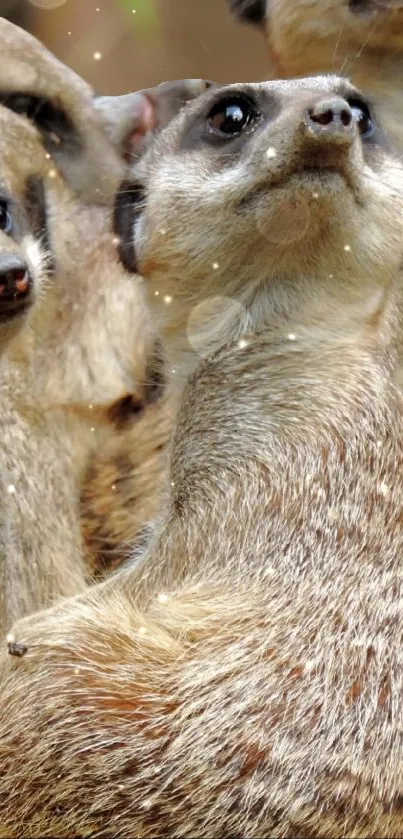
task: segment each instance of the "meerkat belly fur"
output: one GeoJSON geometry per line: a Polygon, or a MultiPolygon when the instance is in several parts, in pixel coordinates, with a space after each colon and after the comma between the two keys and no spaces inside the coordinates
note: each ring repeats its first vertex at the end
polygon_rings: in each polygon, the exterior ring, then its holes
{"type": "Polygon", "coordinates": [[[143,559],[80,596],[15,624],[13,632],[20,658],[3,653],[0,664],[0,836],[160,836],[395,837],[403,833],[401,707],[402,497],[402,398],[394,383],[395,280],[402,257],[403,169],[384,147],[362,96],[345,81],[330,77],[229,87],[204,95],[167,127],[138,166],[133,184],[123,184],[114,212],[126,265],[143,272],[153,300],[170,297],[160,308],[161,325],[183,389],[171,450],[166,503],[143,559]],[[286,242],[275,220],[289,212],[295,221],[286,242]]]}

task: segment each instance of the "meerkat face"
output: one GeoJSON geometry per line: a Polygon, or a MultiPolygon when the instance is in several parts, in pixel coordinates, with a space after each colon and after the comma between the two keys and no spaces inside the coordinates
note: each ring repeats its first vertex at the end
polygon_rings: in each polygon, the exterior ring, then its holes
{"type": "Polygon", "coordinates": [[[115,225],[121,239],[121,254],[128,267],[136,254],[138,271],[152,283],[152,294],[172,311],[176,300],[185,297],[191,305],[217,294],[240,298],[244,303],[259,290],[307,277],[315,294],[322,288],[330,295],[343,295],[343,302],[365,295],[369,287],[384,288],[398,269],[402,256],[403,169],[384,149],[384,140],[366,101],[352,85],[336,76],[230,86],[205,94],[169,125],[137,167],[137,182],[123,185],[116,202],[115,225]]]}
{"type": "Polygon", "coordinates": [[[378,48],[387,52],[403,49],[403,0],[229,0],[231,9],[240,20],[258,26],[266,31],[269,48],[282,74],[293,75],[310,72],[333,72],[349,58],[353,64],[355,55],[358,61],[363,49],[378,48]]]}
{"type": "Polygon", "coordinates": [[[6,109],[0,107],[0,350],[20,330],[36,299],[44,278],[48,261],[46,209],[43,181],[46,160],[42,147],[33,128],[6,109]],[[16,143],[24,145],[25,157],[16,165],[15,151],[16,143]]]}

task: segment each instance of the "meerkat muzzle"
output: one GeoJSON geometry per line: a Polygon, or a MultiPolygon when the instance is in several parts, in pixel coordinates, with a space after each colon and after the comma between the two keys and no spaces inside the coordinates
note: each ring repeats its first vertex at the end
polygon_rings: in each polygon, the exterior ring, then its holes
{"type": "Polygon", "coordinates": [[[11,254],[5,254],[0,259],[0,319],[6,319],[15,315],[23,308],[27,306],[32,286],[32,280],[28,267],[22,258],[17,255],[11,254]]]}
{"type": "Polygon", "coordinates": [[[347,102],[343,98],[336,97],[329,99],[324,99],[316,103],[308,110],[307,121],[307,128],[316,135],[319,140],[323,139],[326,141],[330,134],[332,140],[345,144],[349,144],[356,133],[356,124],[354,120],[353,112],[347,102]]]}

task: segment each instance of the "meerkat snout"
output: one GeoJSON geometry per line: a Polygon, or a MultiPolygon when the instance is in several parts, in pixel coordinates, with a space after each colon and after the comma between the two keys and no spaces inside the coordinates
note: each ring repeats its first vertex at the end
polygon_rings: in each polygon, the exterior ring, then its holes
{"type": "Polygon", "coordinates": [[[315,104],[308,112],[308,124],[310,129],[319,137],[327,137],[329,134],[343,142],[349,142],[349,138],[354,134],[356,129],[353,112],[348,103],[340,97],[321,100],[315,104]]]}
{"type": "Polygon", "coordinates": [[[28,305],[30,292],[32,287],[32,275],[25,260],[17,253],[8,253],[0,254],[0,320],[10,317],[15,313],[16,314],[24,307],[28,305]]]}
{"type": "Polygon", "coordinates": [[[0,167],[0,354],[22,328],[37,299],[51,265],[45,186],[46,175],[48,166],[46,157],[35,130],[19,116],[0,106],[0,122],[2,150],[0,167]],[[24,149],[24,158],[19,152],[24,149]]]}

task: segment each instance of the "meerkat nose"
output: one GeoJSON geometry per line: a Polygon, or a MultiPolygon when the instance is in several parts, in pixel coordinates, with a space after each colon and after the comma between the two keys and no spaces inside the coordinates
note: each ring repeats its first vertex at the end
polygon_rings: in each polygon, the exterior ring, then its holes
{"type": "Polygon", "coordinates": [[[308,130],[316,136],[318,140],[330,138],[342,143],[350,143],[356,132],[356,125],[352,111],[348,103],[341,96],[322,99],[309,108],[307,116],[307,124],[308,130]]]}
{"type": "Polygon", "coordinates": [[[0,259],[0,308],[2,302],[16,302],[20,299],[25,298],[29,291],[30,287],[30,276],[27,265],[22,258],[17,255],[11,254],[4,254],[0,259]]]}

